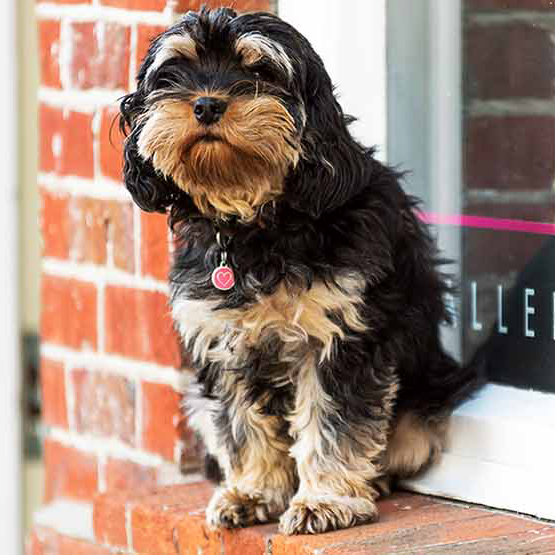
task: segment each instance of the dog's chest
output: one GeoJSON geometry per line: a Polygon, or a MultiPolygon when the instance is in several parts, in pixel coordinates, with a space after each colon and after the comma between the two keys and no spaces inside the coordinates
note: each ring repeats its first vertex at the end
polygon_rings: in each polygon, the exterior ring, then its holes
{"type": "Polygon", "coordinates": [[[263,354],[279,359],[267,362],[289,362],[308,348],[315,349],[322,358],[331,356],[334,339],[343,338],[348,330],[363,331],[365,327],[360,311],[364,286],[363,280],[355,276],[343,276],[337,280],[339,285],[327,285],[317,282],[308,290],[292,290],[281,283],[271,295],[259,295],[256,302],[235,309],[218,309],[219,301],[212,299],[192,299],[185,295],[174,297],[172,313],[185,345],[198,365],[217,362],[225,368],[239,368],[247,363],[251,357],[263,354]]]}

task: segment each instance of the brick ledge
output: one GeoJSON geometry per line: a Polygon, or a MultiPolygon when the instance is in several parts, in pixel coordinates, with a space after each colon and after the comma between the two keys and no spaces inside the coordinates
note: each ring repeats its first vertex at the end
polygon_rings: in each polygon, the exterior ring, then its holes
{"type": "MultiPolygon", "coordinates": [[[[94,503],[93,523],[96,544],[84,536],[78,541],[58,535],[55,542],[52,538],[56,532],[39,527],[32,542],[32,555],[61,555],[118,553],[125,554],[156,555],[329,555],[437,554],[450,553],[465,555],[490,553],[541,554],[555,553],[555,524],[411,493],[399,492],[379,503],[381,517],[379,523],[317,536],[286,537],[277,533],[277,526],[273,524],[232,531],[212,532],[205,527],[204,508],[212,492],[211,486],[205,482],[140,491],[128,491],[99,495],[94,503]],[[49,545],[41,550],[41,535],[49,545]],[[71,551],[63,551],[66,544],[71,546],[71,551]]],[[[82,507],[80,515],[87,517],[82,507]]],[[[51,510],[50,515],[62,514],[51,510]]],[[[66,511],[73,504],[65,504],[66,511]]]]}

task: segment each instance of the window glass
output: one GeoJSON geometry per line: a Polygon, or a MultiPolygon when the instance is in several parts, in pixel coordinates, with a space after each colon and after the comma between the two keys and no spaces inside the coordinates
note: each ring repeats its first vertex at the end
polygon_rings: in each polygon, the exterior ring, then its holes
{"type": "Polygon", "coordinates": [[[441,245],[458,262],[452,268],[460,284],[457,327],[447,333],[451,348],[466,362],[480,349],[485,355],[490,380],[504,384],[555,392],[555,85],[555,47],[553,39],[555,8],[549,1],[452,0],[445,2],[434,0],[391,0],[388,5],[390,28],[388,49],[389,65],[389,159],[412,171],[406,186],[424,199],[423,217],[434,225],[441,245]]]}
{"type": "Polygon", "coordinates": [[[551,2],[540,0],[528,2],[500,2],[489,0],[469,0],[463,3],[463,169],[465,225],[462,236],[463,271],[465,286],[464,350],[471,352],[487,339],[488,369],[492,380],[523,386],[555,391],[555,209],[554,179],[555,175],[555,51],[553,39],[553,18],[555,10],[551,2]]]}

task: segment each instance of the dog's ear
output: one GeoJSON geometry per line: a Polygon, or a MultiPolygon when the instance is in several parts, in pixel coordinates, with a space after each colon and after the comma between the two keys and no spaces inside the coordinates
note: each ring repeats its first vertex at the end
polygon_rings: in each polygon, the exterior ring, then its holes
{"type": "Polygon", "coordinates": [[[306,115],[306,121],[302,138],[302,154],[299,163],[286,180],[287,191],[295,207],[315,217],[334,210],[342,205],[364,187],[372,164],[371,159],[372,150],[364,148],[352,138],[346,126],[354,120],[345,115],[335,96],[333,85],[321,59],[307,43],[308,51],[304,59],[301,89],[306,115]]]}
{"type": "Polygon", "coordinates": [[[155,170],[151,162],[143,159],[139,153],[138,140],[142,128],[139,118],[144,109],[144,96],[143,85],[140,79],[137,91],[124,97],[120,104],[120,129],[126,136],[124,147],[124,184],[131,194],[136,204],[142,209],[149,212],[166,212],[167,208],[179,198],[183,196],[183,192],[172,182],[155,170]]]}

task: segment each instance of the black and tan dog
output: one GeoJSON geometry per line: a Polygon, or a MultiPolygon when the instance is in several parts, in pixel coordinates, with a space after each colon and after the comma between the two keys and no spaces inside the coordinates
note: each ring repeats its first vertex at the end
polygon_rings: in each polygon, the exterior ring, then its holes
{"type": "Polygon", "coordinates": [[[376,498],[390,477],[409,476],[426,467],[442,450],[448,417],[454,406],[473,392],[481,381],[476,370],[460,368],[443,350],[438,335],[440,324],[449,318],[442,298],[447,289],[439,271],[436,246],[415,214],[416,201],[402,191],[397,173],[374,159],[372,150],[354,141],[348,130],[349,119],[338,104],[323,64],[306,39],[278,17],[264,13],[238,15],[230,9],[192,11],[153,42],[138,75],[138,89],[121,101],[121,124],[127,135],[125,151],[125,182],[136,203],[145,210],[168,212],[177,243],[171,281],[173,317],[197,369],[197,380],[186,399],[190,425],[200,433],[224,477],[209,506],[206,517],[212,526],[237,527],[278,518],[283,533],[317,533],[377,519],[376,498]]]}

